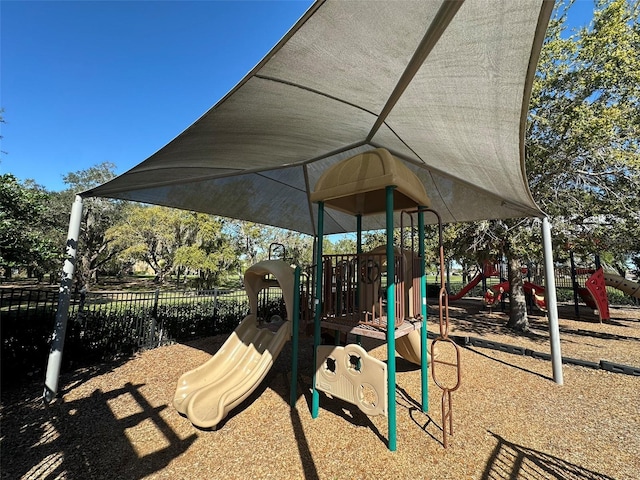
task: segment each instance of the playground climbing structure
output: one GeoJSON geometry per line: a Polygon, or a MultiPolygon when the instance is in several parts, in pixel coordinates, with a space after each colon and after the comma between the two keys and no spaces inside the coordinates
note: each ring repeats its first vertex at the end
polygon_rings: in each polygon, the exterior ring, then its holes
{"type": "MultiPolygon", "coordinates": [[[[318,206],[317,264],[314,329],[314,350],[316,370],[313,381],[312,417],[318,417],[321,391],[355,404],[365,413],[386,415],[388,420],[388,449],[396,451],[396,352],[421,365],[422,383],[422,411],[428,411],[428,360],[426,318],[426,282],[424,258],[424,213],[437,213],[428,208],[430,203],[422,182],[410,169],[384,149],[375,149],[344,160],[327,169],[317,182],[310,199],[318,206]],[[357,250],[354,254],[324,255],[322,250],[325,209],[334,209],[354,216],[358,236],[357,250]],[[387,341],[387,363],[379,362],[357,345],[321,345],[321,328],[336,331],[335,337],[355,335],[357,344],[362,335],[387,341]],[[380,213],[386,214],[386,245],[366,253],[362,253],[362,216],[380,213]],[[417,231],[418,241],[407,248],[404,244],[393,246],[394,215],[411,218],[410,228],[417,231]]],[[[431,359],[435,357],[433,343],[445,342],[452,346],[454,360],[446,362],[448,367],[455,369],[457,381],[451,386],[434,376],[434,381],[443,391],[443,442],[445,446],[453,425],[451,394],[460,386],[460,358],[458,348],[448,337],[448,306],[447,293],[443,284],[439,294],[440,336],[433,342],[431,359]]],[[[444,257],[440,241],[441,278],[444,277],[444,257]]]]}

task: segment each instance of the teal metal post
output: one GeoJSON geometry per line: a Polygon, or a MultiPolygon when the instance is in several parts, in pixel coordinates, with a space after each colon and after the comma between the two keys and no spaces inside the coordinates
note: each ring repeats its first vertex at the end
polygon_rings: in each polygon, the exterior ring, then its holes
{"type": "Polygon", "coordinates": [[[317,349],[320,344],[321,332],[320,322],[322,307],[322,303],[321,299],[322,295],[322,279],[323,231],[324,202],[318,202],[318,225],[317,244],[316,267],[316,283],[315,302],[314,331],[314,350],[313,354],[314,362],[313,366],[314,372],[312,380],[312,418],[317,418],[319,414],[319,393],[315,387],[316,381],[317,349]]]}
{"type": "Polygon", "coordinates": [[[388,447],[390,451],[396,451],[396,404],[395,400],[396,380],[395,339],[395,269],[393,232],[394,228],[394,186],[386,186],[386,228],[387,246],[386,250],[387,262],[387,344],[388,356],[387,367],[388,377],[387,381],[388,385],[388,447]]]}
{"type": "MultiPolygon", "coordinates": [[[[357,241],[356,252],[358,256],[358,262],[362,253],[362,215],[358,213],[356,217],[357,237],[357,241]]],[[[360,309],[360,281],[358,281],[356,289],[356,305],[359,311],[360,309]]],[[[361,335],[356,335],[356,343],[361,346],[361,335]]],[[[360,266],[357,262],[358,267],[360,266]]]]}
{"type": "Polygon", "coordinates": [[[291,379],[290,407],[295,407],[297,399],[297,387],[298,367],[299,333],[300,311],[300,278],[301,270],[299,266],[296,266],[294,273],[294,298],[292,326],[292,356],[291,379]]]}
{"type": "Polygon", "coordinates": [[[422,412],[428,412],[428,368],[427,329],[427,308],[426,285],[425,250],[424,213],[420,207],[418,213],[419,245],[420,270],[421,308],[422,319],[421,334],[421,374],[422,412]]]}

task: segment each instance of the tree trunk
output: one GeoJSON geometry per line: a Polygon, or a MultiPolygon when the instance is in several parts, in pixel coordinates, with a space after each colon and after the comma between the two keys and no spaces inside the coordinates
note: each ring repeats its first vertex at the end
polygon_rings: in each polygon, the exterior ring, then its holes
{"type": "Polygon", "coordinates": [[[510,311],[509,320],[506,326],[515,331],[521,332],[528,331],[529,327],[528,320],[526,298],[524,293],[523,282],[520,267],[520,263],[518,259],[512,258],[508,256],[508,278],[510,286],[510,311]]]}

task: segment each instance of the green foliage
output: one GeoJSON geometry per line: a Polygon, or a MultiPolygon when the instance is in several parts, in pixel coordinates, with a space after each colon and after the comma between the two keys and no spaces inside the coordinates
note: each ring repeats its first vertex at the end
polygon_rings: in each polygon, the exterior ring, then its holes
{"type": "Polygon", "coordinates": [[[49,195],[40,187],[30,182],[21,183],[11,174],[0,175],[0,266],[5,268],[5,275],[10,276],[12,268],[24,268],[39,277],[52,268],[61,258],[61,248],[53,241],[56,237],[51,235],[51,223],[49,203],[49,195]]]}
{"type": "Polygon", "coordinates": [[[225,221],[219,217],[203,214],[195,214],[191,219],[195,235],[192,238],[193,244],[182,244],[176,251],[174,261],[175,265],[197,273],[199,277],[198,288],[211,288],[227,282],[227,277],[237,276],[239,269],[239,254],[231,238],[224,231],[225,221]]]}
{"type": "Polygon", "coordinates": [[[284,260],[292,264],[303,265],[311,265],[313,256],[313,239],[307,235],[274,227],[238,220],[229,220],[224,230],[234,239],[243,263],[242,269],[271,257],[281,259],[283,254],[282,247],[284,247],[284,260]]]}
{"type": "MultiPolygon", "coordinates": [[[[154,346],[169,341],[180,341],[202,336],[231,333],[250,308],[244,292],[235,292],[227,296],[218,296],[208,292],[196,301],[182,302],[162,301],[156,306],[145,299],[147,293],[138,294],[137,300],[115,298],[109,305],[101,304],[94,308],[72,308],[68,322],[62,368],[84,366],[128,356],[146,346],[154,346]]],[[[4,388],[42,373],[49,350],[50,337],[54,326],[57,295],[48,290],[36,291],[15,290],[2,290],[3,304],[6,298],[13,308],[2,313],[2,344],[0,359],[1,374],[0,379],[4,388]]],[[[78,306],[79,298],[75,297],[70,304],[78,306]]],[[[278,302],[272,302],[271,309],[278,309],[278,302]]]]}
{"type": "Polygon", "coordinates": [[[569,247],[584,255],[607,252],[614,263],[623,264],[640,249],[637,239],[640,235],[640,133],[640,34],[638,6],[624,0],[598,1],[592,24],[568,35],[565,26],[566,5],[559,4],[548,31],[533,87],[527,134],[527,167],[531,189],[535,199],[553,219],[554,230],[562,250],[569,247]]]}
{"type": "MultiPolygon", "coordinates": [[[[83,200],[83,207],[79,243],[78,258],[75,275],[79,287],[90,284],[96,281],[98,272],[112,261],[118,252],[113,243],[106,237],[107,230],[121,218],[125,202],[110,199],[90,197],[83,200]]],[[[68,188],[58,196],[57,203],[61,205],[62,211],[68,212],[74,200],[75,195],[105,182],[115,177],[115,165],[108,161],[86,169],[66,174],[63,179],[68,188]]],[[[68,225],[68,213],[65,217],[68,225]]]]}
{"type": "MultiPolygon", "coordinates": [[[[552,220],[556,261],[567,261],[570,248],[583,260],[599,254],[604,262],[623,273],[631,259],[640,257],[640,153],[640,29],[638,4],[623,0],[599,0],[596,5],[593,21],[575,32],[566,32],[566,14],[572,3],[559,2],[549,26],[532,88],[526,135],[526,168],[533,197],[552,220]]],[[[519,264],[543,261],[539,219],[480,221],[472,224],[447,226],[445,239],[448,255],[465,265],[491,258],[507,257],[512,276],[517,274],[519,264]]],[[[512,309],[521,296],[511,294],[512,309]]],[[[522,309],[515,306],[523,317],[522,309]]]]}
{"type": "Polygon", "coordinates": [[[214,216],[157,206],[130,205],[126,210],[123,220],[108,230],[107,238],[119,252],[118,256],[122,262],[132,264],[138,261],[143,261],[155,272],[157,280],[162,284],[169,273],[198,275],[197,288],[211,288],[225,281],[227,276],[237,276],[239,268],[238,252],[235,244],[225,231],[225,221],[214,216]]]}

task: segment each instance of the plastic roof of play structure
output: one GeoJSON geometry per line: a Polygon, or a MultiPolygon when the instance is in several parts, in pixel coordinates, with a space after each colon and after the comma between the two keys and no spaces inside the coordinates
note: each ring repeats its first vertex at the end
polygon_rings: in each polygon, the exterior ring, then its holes
{"type": "MultiPolygon", "coordinates": [[[[149,158],[115,179],[82,194],[130,200],[187,209],[276,226],[308,234],[316,234],[317,206],[310,197],[321,174],[336,162],[382,146],[412,170],[423,183],[432,207],[438,211],[445,223],[542,215],[529,192],[524,166],[524,131],[531,85],[553,2],[544,0],[467,0],[463,2],[438,0],[381,2],[328,0],[316,2],[269,53],[238,85],[186,130],[149,158]]],[[[324,234],[356,231],[354,216],[328,208],[324,216],[324,234]]],[[[385,228],[384,213],[375,213],[362,218],[363,230],[385,228]]]]}

